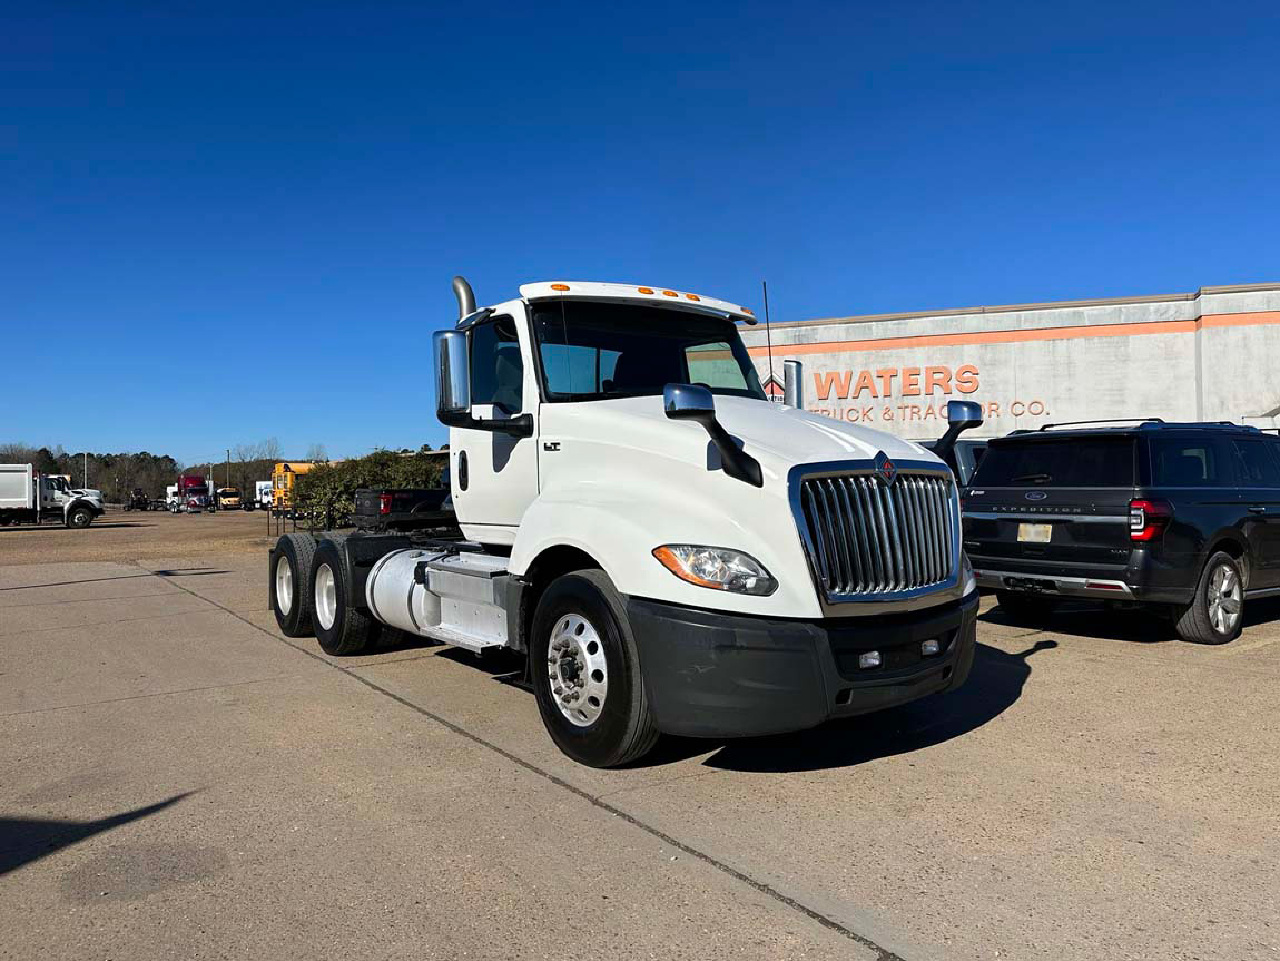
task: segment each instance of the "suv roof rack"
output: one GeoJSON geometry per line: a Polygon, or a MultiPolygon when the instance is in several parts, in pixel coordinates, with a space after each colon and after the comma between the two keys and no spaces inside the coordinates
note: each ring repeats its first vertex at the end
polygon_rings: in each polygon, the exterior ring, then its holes
{"type": "Polygon", "coordinates": [[[1071,422],[1053,423],[1042,425],[1039,430],[1044,431],[1077,427],[1087,425],[1114,425],[1137,424],[1164,424],[1163,418],[1110,418],[1109,419],[1089,420],[1071,422]]]}
{"type": "MultiPolygon", "coordinates": [[[[1039,431],[1067,430],[1081,428],[1101,428],[1153,430],[1170,429],[1229,429],[1261,432],[1255,425],[1239,424],[1231,421],[1167,422],[1160,418],[1114,418],[1116,419],[1094,420],[1046,424],[1040,427],[1039,431]]],[[[1030,431],[1016,431],[1012,433],[1024,433],[1030,431]]]]}

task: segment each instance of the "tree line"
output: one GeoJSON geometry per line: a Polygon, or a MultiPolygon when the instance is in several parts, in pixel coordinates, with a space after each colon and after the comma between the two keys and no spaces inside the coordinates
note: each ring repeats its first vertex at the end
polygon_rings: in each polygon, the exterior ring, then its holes
{"type": "MultiPolygon", "coordinates": [[[[213,478],[216,487],[233,486],[252,492],[254,480],[270,480],[276,462],[282,460],[279,441],[274,437],[252,444],[243,444],[230,448],[230,461],[184,464],[168,454],[153,454],[147,451],[110,453],[68,452],[60,445],[51,449],[17,442],[0,444],[0,463],[31,463],[39,473],[69,475],[72,487],[85,487],[101,490],[108,502],[123,503],[133,489],[142,489],[149,498],[163,498],[167,487],[175,483],[180,473],[187,472],[213,478]]],[[[324,459],[324,445],[312,445],[304,459],[324,459]]]]}
{"type": "Polygon", "coordinates": [[[171,456],[144,451],[138,452],[104,453],[67,452],[61,446],[36,448],[20,443],[0,444],[0,463],[30,463],[38,473],[68,475],[74,488],[86,487],[101,490],[108,501],[121,502],[129,490],[140,487],[151,497],[163,496],[165,486],[173,483],[183,466],[171,456]]]}
{"type": "MultiPolygon", "coordinates": [[[[108,502],[123,503],[131,490],[141,488],[149,498],[164,498],[165,490],[184,472],[212,478],[214,488],[233,486],[252,497],[255,481],[270,481],[276,463],[293,459],[282,455],[279,441],[273,437],[251,444],[241,444],[230,448],[223,460],[183,464],[171,456],[140,452],[103,453],[67,452],[60,445],[52,449],[19,443],[0,444],[0,463],[31,463],[39,473],[69,475],[72,487],[86,487],[101,490],[108,502]]],[[[408,487],[435,486],[442,464],[439,459],[419,458],[407,450],[399,452],[377,451],[365,457],[329,465],[324,444],[312,444],[298,460],[326,465],[313,477],[312,498],[326,508],[347,505],[355,486],[408,487]]],[[[427,444],[420,451],[430,451],[427,444]]]]}

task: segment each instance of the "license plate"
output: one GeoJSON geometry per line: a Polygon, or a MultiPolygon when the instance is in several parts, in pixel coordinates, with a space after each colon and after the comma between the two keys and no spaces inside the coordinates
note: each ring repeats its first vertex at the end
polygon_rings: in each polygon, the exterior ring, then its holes
{"type": "Polygon", "coordinates": [[[1052,524],[1019,523],[1017,537],[1018,542],[1035,543],[1050,543],[1052,534],[1052,524]]]}

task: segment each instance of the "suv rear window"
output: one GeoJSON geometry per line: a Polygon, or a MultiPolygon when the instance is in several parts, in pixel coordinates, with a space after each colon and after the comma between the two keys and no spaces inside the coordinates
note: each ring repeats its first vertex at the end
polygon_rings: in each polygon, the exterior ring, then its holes
{"type": "Polygon", "coordinates": [[[1151,443],[1152,482],[1155,487],[1185,488],[1208,487],[1230,487],[1236,484],[1232,449],[1228,440],[1220,436],[1202,436],[1196,437],[1152,437],[1151,443]]]}
{"type": "Polygon", "coordinates": [[[1133,487],[1133,439],[1129,437],[1066,437],[1050,440],[1030,440],[990,443],[970,483],[974,486],[997,487],[1047,486],[1059,487],[1126,488],[1133,487]]]}

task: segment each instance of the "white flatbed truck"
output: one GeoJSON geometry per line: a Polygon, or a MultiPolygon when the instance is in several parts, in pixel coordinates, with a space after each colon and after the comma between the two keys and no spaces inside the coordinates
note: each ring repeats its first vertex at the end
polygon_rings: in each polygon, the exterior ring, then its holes
{"type": "MultiPolygon", "coordinates": [[[[962,549],[956,484],[946,464],[917,444],[800,410],[798,365],[788,365],[788,404],[769,403],[736,326],[756,321],[750,310],[712,298],[663,288],[581,282],[524,284],[517,299],[477,310],[469,284],[455,277],[461,317],[434,337],[438,418],[450,428],[450,490],[461,538],[452,541],[389,531],[285,535],[269,551],[269,594],[278,624],[286,636],[314,635],[330,655],[366,654],[387,632],[402,631],[476,652],[500,647],[526,653],[527,676],[548,732],[564,754],[586,765],[617,766],[643,756],[663,733],[717,738],[802,730],[834,717],[869,712],[955,688],[965,681],[973,659],[978,593],[962,549]]],[[[955,403],[952,419],[979,418],[974,405],[955,403]]]]}

